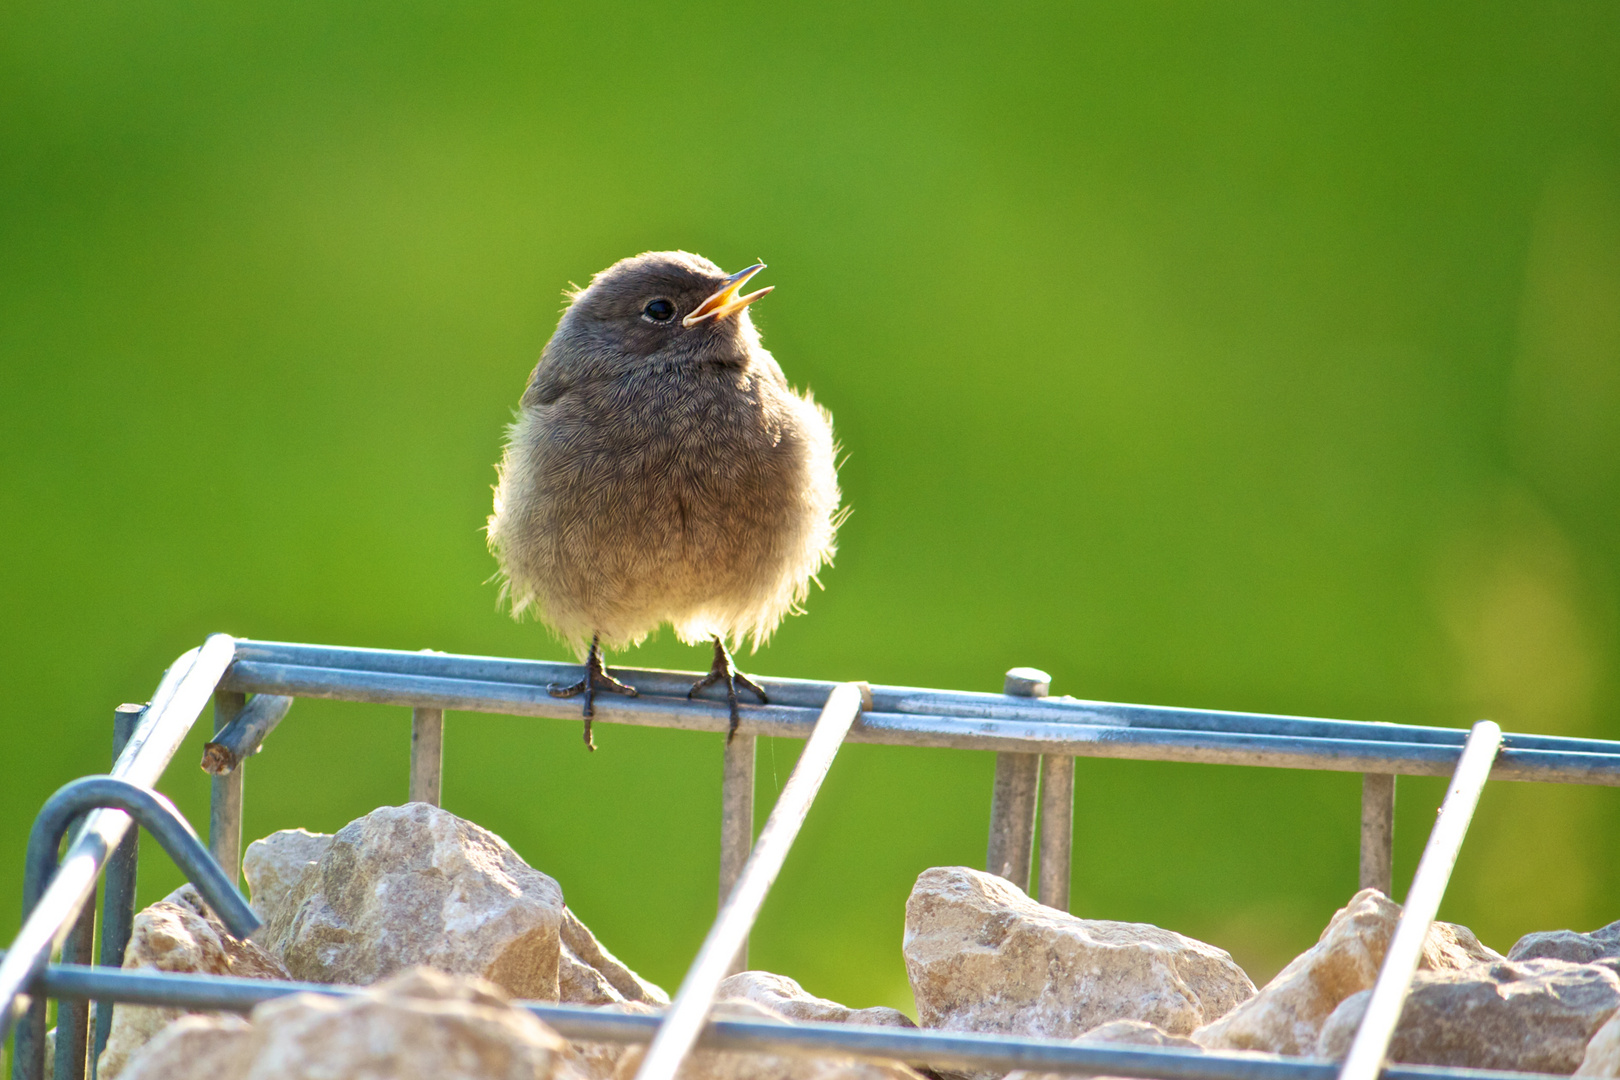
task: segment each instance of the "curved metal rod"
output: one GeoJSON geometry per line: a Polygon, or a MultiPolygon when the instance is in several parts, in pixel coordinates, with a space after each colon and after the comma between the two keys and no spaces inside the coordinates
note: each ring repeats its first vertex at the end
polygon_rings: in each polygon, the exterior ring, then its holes
{"type": "Polygon", "coordinates": [[[235,938],[246,938],[263,924],[172,802],[156,791],[105,774],[80,778],[63,786],[46,801],[29,834],[24,884],[24,917],[34,909],[57,865],[57,850],[74,819],[91,809],[109,808],[122,809],[146,829],[176,862],[235,938]]]}
{"type": "MultiPolygon", "coordinates": [[[[47,800],[30,831],[25,868],[24,893],[24,925],[44,899],[51,882],[58,871],[57,851],[71,824],[82,815],[107,808],[124,812],[146,829],[178,864],[234,937],[246,938],[263,924],[170,800],[150,789],[112,775],[82,777],[63,786],[47,800]]],[[[44,1049],[45,997],[35,991],[27,1002],[27,1021],[19,1030],[12,1075],[26,1080],[39,1075],[44,1049]]],[[[26,969],[13,971],[14,980],[0,980],[0,990],[6,991],[0,1002],[0,1041],[4,1040],[19,1015],[19,994],[27,990],[47,966],[49,941],[40,950],[14,950],[18,958],[31,956],[26,969]]],[[[66,911],[57,923],[60,934],[73,919],[73,911],[66,911]]],[[[94,877],[87,883],[93,891],[94,877]]]]}

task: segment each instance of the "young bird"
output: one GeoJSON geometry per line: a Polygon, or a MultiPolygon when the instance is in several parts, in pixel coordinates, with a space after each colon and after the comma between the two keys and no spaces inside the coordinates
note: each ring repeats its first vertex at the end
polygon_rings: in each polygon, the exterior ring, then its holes
{"type": "Polygon", "coordinates": [[[738,727],[738,684],[768,703],[763,689],[736,669],[726,643],[751,638],[756,649],[803,599],[817,570],[833,558],[835,532],[842,519],[830,414],[790,386],[752,323],[747,307],[772,289],[740,294],[762,263],[729,276],[702,256],[679,251],[646,253],[616,262],[573,295],[528,382],[500,467],[487,534],[516,617],[530,608],[581,655],[587,668],[579,683],[549,688],[556,697],[583,695],[584,741],[592,749],[593,696],[599,690],[635,696],[636,690],[607,673],[602,650],[639,643],[659,625],[669,622],[682,642],[713,641],[713,669],[686,696],[721,681],[726,687],[732,736],[738,727]]]}

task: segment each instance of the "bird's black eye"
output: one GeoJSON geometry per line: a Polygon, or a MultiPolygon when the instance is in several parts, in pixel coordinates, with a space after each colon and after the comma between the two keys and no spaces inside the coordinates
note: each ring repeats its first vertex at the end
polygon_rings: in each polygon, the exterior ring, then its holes
{"type": "Polygon", "coordinates": [[[659,298],[651,301],[646,305],[643,311],[644,316],[656,322],[666,322],[673,318],[675,311],[675,305],[667,299],[659,298]]]}

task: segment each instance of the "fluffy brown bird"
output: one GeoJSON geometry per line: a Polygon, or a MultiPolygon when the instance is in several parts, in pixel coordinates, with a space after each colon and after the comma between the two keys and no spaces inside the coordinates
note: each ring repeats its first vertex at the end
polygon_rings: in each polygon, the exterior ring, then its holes
{"type": "Polygon", "coordinates": [[[487,532],[515,616],[531,608],[584,658],[586,670],[579,683],[549,688],[557,696],[583,695],[584,740],[592,748],[593,696],[599,690],[636,695],[604,668],[603,648],[633,645],[667,622],[683,642],[713,641],[713,669],[687,693],[724,681],[733,735],[739,722],[738,683],[766,702],[764,690],[736,669],[726,642],[762,644],[786,614],[797,611],[816,572],[833,557],[835,532],[841,521],[831,417],[806,394],[795,393],[763,344],[746,308],[772,290],[740,293],[763,263],[728,276],[705,257],[679,251],[645,253],[615,263],[574,294],[532,374],[505,449],[487,532]]]}

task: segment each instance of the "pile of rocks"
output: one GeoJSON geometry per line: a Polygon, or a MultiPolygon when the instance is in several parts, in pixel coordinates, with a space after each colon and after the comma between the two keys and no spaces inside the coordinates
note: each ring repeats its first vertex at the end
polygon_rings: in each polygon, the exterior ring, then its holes
{"type": "MultiPolygon", "coordinates": [[[[97,1066],[104,1080],[396,1077],[630,1080],[641,1059],[641,1047],[567,1042],[512,1001],[525,998],[648,1013],[668,1003],[667,994],[619,961],[566,906],[558,883],[531,867],[497,836],[441,809],[419,803],[379,809],[331,835],[285,830],[250,845],[243,862],[254,905],[267,924],[251,941],[234,941],[189,886],[138,914],[124,966],[366,986],[347,998],[301,993],[264,1003],[247,1019],[132,1006],[116,1007],[110,1041],[97,1066]]],[[[1364,889],[1333,917],[1315,945],[1259,990],[1224,950],[1155,926],[1081,918],[1042,906],[1002,879],[971,869],[945,866],[921,874],[906,906],[903,952],[921,1023],[930,1028],[1219,1051],[1341,1059],[1355,1031],[1401,910],[1388,897],[1364,889]]],[[[1504,957],[1483,946],[1465,927],[1436,923],[1391,1051],[1401,1062],[1620,1077],[1620,922],[1591,934],[1531,934],[1504,957]]],[[[720,988],[719,1015],[781,1021],[914,1027],[905,1014],[886,1008],[853,1009],[812,995],[786,976],[754,971],[730,977],[720,988]]],[[[687,1062],[682,1080],[921,1080],[904,1064],[702,1051],[687,1062]]]]}
{"type": "MultiPolygon", "coordinates": [[[[522,860],[500,837],[437,807],[417,803],[379,809],[331,835],[291,829],[250,844],[242,862],[254,906],[266,924],[250,941],[235,941],[189,885],[137,914],[124,967],[364,986],[366,993],[345,998],[302,993],[264,1003],[248,1019],[184,1013],[178,1009],[119,1005],[97,1071],[102,1080],[339,1080],[350,1077],[629,1080],[640,1061],[641,1049],[612,1044],[568,1043],[512,1001],[531,999],[646,1013],[668,1004],[668,994],[619,961],[566,905],[560,885],[522,860]]],[[[888,1008],[852,1009],[807,993],[790,977],[747,971],[722,984],[718,1013],[756,1019],[914,1027],[906,1015],[888,1008]]],[[[764,1075],[792,1080],[922,1080],[903,1064],[877,1065],[849,1059],[803,1060],[737,1053],[699,1052],[683,1075],[718,1080],[764,1075]]]]}
{"type": "MultiPolygon", "coordinates": [[[[1224,951],[1152,926],[1081,919],[1040,905],[1001,879],[967,868],[938,868],[920,876],[907,907],[905,958],[924,1026],[1178,1047],[1190,1051],[1240,1051],[1341,1060],[1349,1048],[1400,914],[1400,907],[1375,890],[1363,890],[1332,918],[1317,943],[1258,991],[1224,951]]],[[[1433,924],[1390,1053],[1395,1062],[1611,1077],[1620,1072],[1620,922],[1588,935],[1564,931],[1526,936],[1505,958],[1481,944],[1466,927],[1433,924]]]]}

